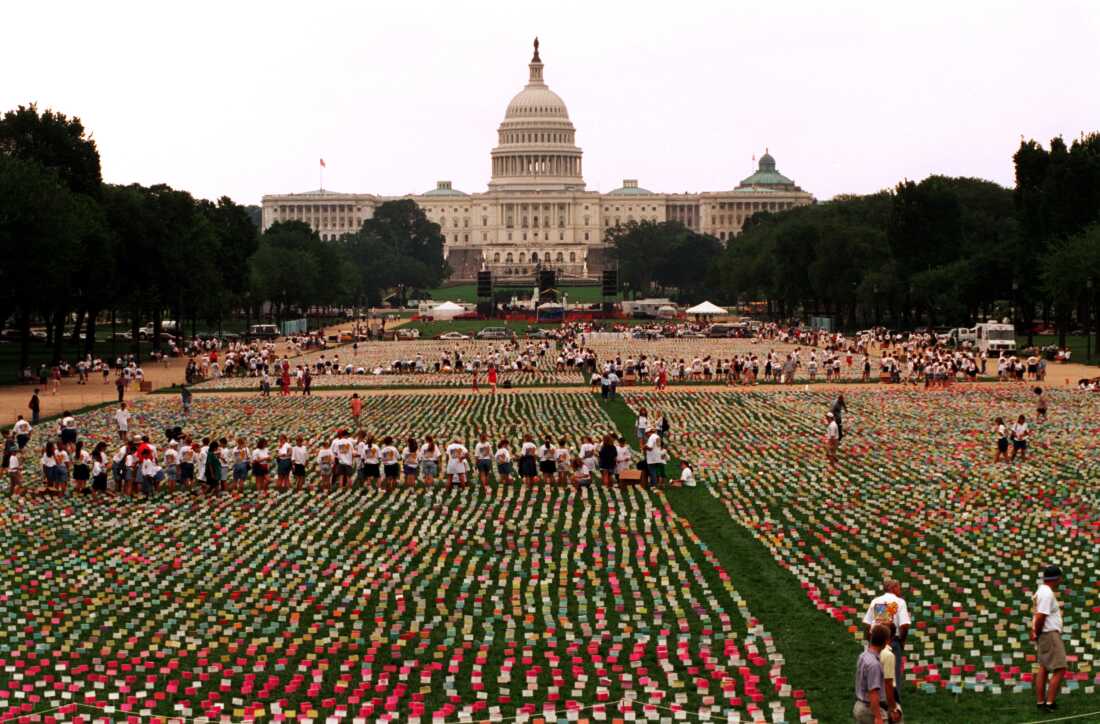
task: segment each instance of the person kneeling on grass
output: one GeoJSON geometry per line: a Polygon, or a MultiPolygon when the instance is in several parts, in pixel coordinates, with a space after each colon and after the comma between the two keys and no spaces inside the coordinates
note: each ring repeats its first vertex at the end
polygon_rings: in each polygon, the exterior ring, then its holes
{"type": "Polygon", "coordinates": [[[685,460],[686,461],[681,461],[681,478],[680,476],[681,485],[685,487],[696,487],[696,482],[692,466],[690,462],[685,460]]]}

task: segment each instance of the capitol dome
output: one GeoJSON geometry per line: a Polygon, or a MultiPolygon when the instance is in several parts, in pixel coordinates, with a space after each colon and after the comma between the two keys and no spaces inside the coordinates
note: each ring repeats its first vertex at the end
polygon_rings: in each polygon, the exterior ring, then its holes
{"type": "Polygon", "coordinates": [[[564,101],[545,84],[537,37],[534,43],[534,53],[529,66],[529,82],[508,104],[503,121],[498,128],[498,145],[491,151],[491,174],[490,189],[529,190],[584,190],[581,161],[582,152],[575,144],[575,132],[564,101]]]}

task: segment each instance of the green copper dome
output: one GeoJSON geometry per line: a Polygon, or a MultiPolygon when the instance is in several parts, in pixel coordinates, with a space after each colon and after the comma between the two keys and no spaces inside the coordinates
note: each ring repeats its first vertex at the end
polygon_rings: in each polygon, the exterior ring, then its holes
{"type": "Polygon", "coordinates": [[[781,190],[796,191],[800,190],[793,181],[777,171],[775,159],[766,151],[759,161],[757,171],[740,182],[738,188],[743,189],[755,187],[761,187],[771,190],[781,190]]]}

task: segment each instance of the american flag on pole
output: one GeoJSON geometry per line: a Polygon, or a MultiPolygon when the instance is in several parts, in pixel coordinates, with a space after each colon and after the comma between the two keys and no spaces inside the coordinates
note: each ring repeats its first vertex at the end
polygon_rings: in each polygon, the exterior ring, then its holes
{"type": "Polygon", "coordinates": [[[322,157],[319,161],[320,165],[322,168],[326,167],[326,164],[323,158],[322,157]]]}

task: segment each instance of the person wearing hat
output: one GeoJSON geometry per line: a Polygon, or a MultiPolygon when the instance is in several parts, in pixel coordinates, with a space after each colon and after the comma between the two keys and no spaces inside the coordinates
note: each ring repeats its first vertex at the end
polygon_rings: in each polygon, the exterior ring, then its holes
{"type": "Polygon", "coordinates": [[[827,425],[826,432],[826,447],[827,461],[831,464],[837,463],[837,450],[840,437],[840,428],[833,411],[826,414],[826,421],[827,425]]]}
{"type": "Polygon", "coordinates": [[[1067,666],[1066,655],[1062,639],[1062,614],[1056,591],[1063,574],[1057,565],[1049,565],[1043,570],[1041,583],[1033,596],[1033,616],[1030,635],[1035,642],[1040,669],[1035,680],[1037,707],[1045,711],[1054,711],[1056,707],[1055,700],[1067,666]]]}

